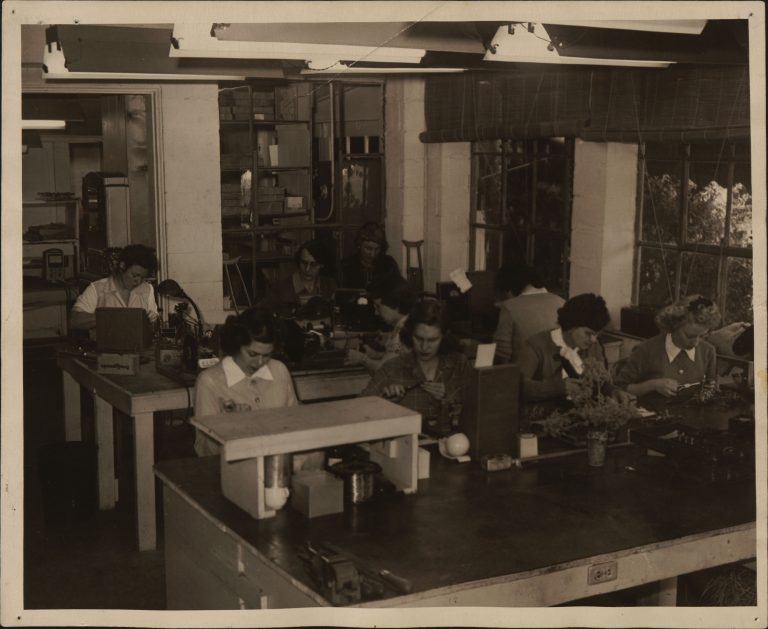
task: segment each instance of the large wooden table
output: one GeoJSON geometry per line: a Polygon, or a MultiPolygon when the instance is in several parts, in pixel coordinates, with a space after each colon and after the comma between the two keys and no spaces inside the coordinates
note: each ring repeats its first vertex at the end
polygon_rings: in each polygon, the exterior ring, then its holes
{"type": "MultiPolygon", "coordinates": [[[[192,407],[194,400],[194,389],[185,387],[156,371],[153,362],[142,364],[137,376],[97,374],[95,363],[64,353],[58,353],[57,362],[63,374],[65,437],[68,441],[82,440],[80,408],[81,387],[91,392],[94,398],[95,423],[98,469],[98,495],[100,509],[114,509],[117,493],[114,464],[113,407],[130,417],[134,427],[134,462],[137,533],[139,550],[153,550],[156,546],[155,483],[152,470],[154,463],[154,412],[192,407]]],[[[304,402],[356,394],[367,384],[368,376],[361,368],[294,373],[298,397],[304,402]]]]}
{"type": "Polygon", "coordinates": [[[746,480],[724,484],[688,484],[638,472],[641,449],[628,445],[610,448],[605,468],[589,469],[584,452],[495,473],[484,473],[477,463],[459,464],[432,454],[431,479],[420,481],[416,495],[386,497],[341,513],[308,520],[287,506],[270,520],[255,520],[221,495],[218,458],[159,462],[156,473],[163,482],[167,600],[169,608],[280,608],[330,605],[296,553],[301,544],[330,542],[358,558],[411,581],[413,588],[409,595],[391,592],[383,599],[358,604],[363,607],[468,606],[547,606],[658,581],[657,604],[675,604],[677,575],[754,557],[756,550],[754,481],[746,480]],[[590,585],[589,574],[606,568],[616,578],[590,585]]]}

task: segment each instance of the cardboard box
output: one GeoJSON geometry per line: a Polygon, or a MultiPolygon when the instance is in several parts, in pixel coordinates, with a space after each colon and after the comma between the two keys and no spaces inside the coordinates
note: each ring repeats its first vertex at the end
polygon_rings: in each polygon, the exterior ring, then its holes
{"type": "Polygon", "coordinates": [[[97,373],[116,375],[135,375],[139,373],[140,358],[138,354],[101,353],[97,355],[97,373]]]}
{"type": "Polygon", "coordinates": [[[328,472],[319,470],[296,473],[292,478],[291,506],[306,517],[311,518],[330,514],[343,512],[344,507],[343,496],[343,481],[328,472]]]}

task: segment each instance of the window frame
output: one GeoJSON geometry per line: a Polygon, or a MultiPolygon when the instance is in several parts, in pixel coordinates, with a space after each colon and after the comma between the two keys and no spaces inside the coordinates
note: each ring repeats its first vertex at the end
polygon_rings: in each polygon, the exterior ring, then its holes
{"type": "MultiPolygon", "coordinates": [[[[635,241],[634,252],[632,302],[639,306],[655,304],[643,304],[640,300],[641,276],[641,253],[643,249],[661,252],[672,252],[678,257],[675,264],[672,302],[681,300],[684,254],[706,255],[717,260],[717,277],[713,297],[725,319],[728,313],[726,301],[728,280],[727,267],[730,259],[753,259],[753,248],[730,245],[734,178],[737,163],[751,165],[751,156],[739,154],[736,149],[737,140],[729,140],[717,158],[705,156],[691,157],[691,143],[677,143],[678,154],[666,160],[647,158],[647,144],[642,142],[638,147],[635,241]],[[722,238],[720,245],[691,241],[688,236],[689,195],[683,184],[689,181],[692,164],[713,163],[726,166],[726,204],[722,238]],[[678,165],[679,182],[678,195],[678,229],[675,242],[664,242],[660,240],[647,240],[643,231],[643,215],[646,196],[646,165],[648,161],[675,161],[678,165]]],[[[753,184],[750,179],[750,195],[753,184]]]]}
{"type": "Polygon", "coordinates": [[[567,136],[564,140],[565,147],[563,154],[565,175],[563,181],[563,204],[560,227],[555,228],[536,225],[537,211],[537,192],[539,179],[540,145],[541,140],[518,140],[510,138],[496,138],[491,142],[501,142],[501,151],[480,150],[476,141],[471,146],[472,171],[471,178],[469,222],[470,233],[469,252],[469,269],[476,271],[477,239],[478,231],[497,234],[501,239],[499,246],[499,259],[505,262],[504,241],[506,236],[516,236],[525,243],[525,262],[530,265],[534,264],[537,239],[548,236],[563,239],[563,262],[560,271],[561,285],[549,287],[552,292],[564,296],[568,295],[569,285],[572,205],[573,201],[573,177],[575,146],[575,139],[567,136]],[[530,188],[531,192],[525,213],[525,224],[517,227],[511,223],[509,214],[504,210],[507,206],[508,190],[507,174],[514,166],[516,152],[510,149],[510,142],[523,142],[525,157],[531,165],[530,188]],[[479,185],[480,169],[480,157],[484,156],[501,156],[501,168],[498,174],[501,178],[499,208],[500,223],[481,223],[476,221],[476,214],[480,209],[479,197],[481,190],[479,185]]]}

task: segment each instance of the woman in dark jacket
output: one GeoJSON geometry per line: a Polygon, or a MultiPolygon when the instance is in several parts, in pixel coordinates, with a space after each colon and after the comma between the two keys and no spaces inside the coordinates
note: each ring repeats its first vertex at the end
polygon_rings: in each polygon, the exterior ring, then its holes
{"type": "Polygon", "coordinates": [[[342,260],[340,266],[340,274],[339,285],[343,288],[356,288],[367,289],[373,284],[377,284],[392,277],[401,277],[399,266],[393,258],[386,254],[388,246],[383,228],[375,222],[370,222],[363,225],[358,232],[355,242],[357,249],[356,253],[342,260]]]}

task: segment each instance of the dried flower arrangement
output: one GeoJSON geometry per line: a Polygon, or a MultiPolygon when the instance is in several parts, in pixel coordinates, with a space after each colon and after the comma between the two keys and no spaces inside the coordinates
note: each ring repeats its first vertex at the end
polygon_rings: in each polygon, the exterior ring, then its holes
{"type": "Polygon", "coordinates": [[[573,407],[565,411],[556,411],[539,424],[545,433],[556,436],[566,431],[579,428],[597,432],[613,432],[638,415],[636,409],[628,403],[621,402],[611,395],[612,388],[610,374],[602,363],[594,359],[585,359],[583,365],[583,372],[580,378],[569,380],[567,388],[573,407]]]}

